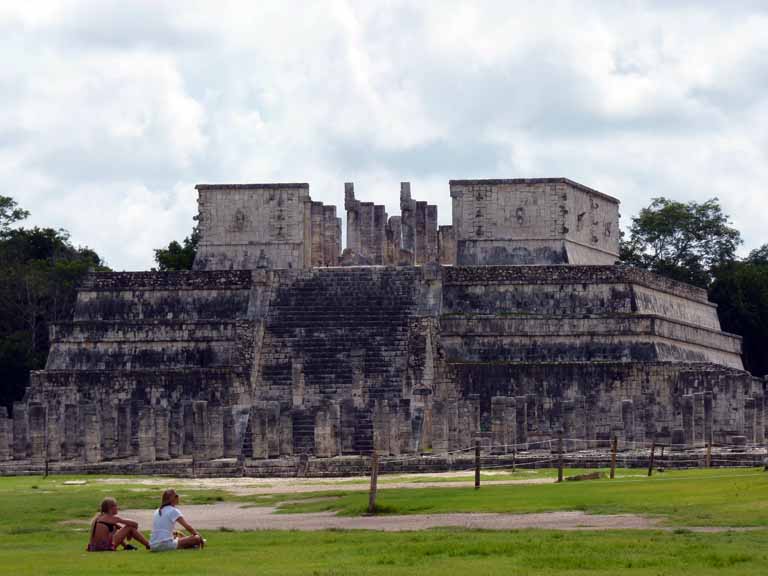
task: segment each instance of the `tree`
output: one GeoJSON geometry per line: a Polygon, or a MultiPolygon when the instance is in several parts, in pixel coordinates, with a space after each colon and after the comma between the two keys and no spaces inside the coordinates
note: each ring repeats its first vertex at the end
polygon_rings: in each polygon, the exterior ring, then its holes
{"type": "Polygon", "coordinates": [[[762,376],[768,374],[768,356],[765,352],[768,348],[768,261],[760,255],[767,252],[766,246],[753,252],[744,262],[733,262],[716,269],[716,277],[710,291],[710,299],[718,305],[718,312],[723,330],[743,336],[743,354],[745,367],[755,375],[762,376]]]}
{"type": "Polygon", "coordinates": [[[198,227],[194,225],[191,235],[185,238],[182,244],[176,241],[172,241],[166,248],[155,249],[155,260],[158,265],[158,270],[165,271],[191,270],[194,262],[200,237],[198,227]]]}
{"type": "Polygon", "coordinates": [[[11,198],[0,195],[0,233],[6,232],[11,224],[24,220],[29,216],[29,212],[18,207],[16,202],[11,198]]]}
{"type": "Polygon", "coordinates": [[[654,198],[652,203],[632,219],[628,240],[622,239],[620,260],[671,278],[705,288],[710,285],[716,268],[734,260],[737,247],[742,243],[740,232],[732,227],[728,216],[724,214],[717,198],[701,203],[694,202],[682,203],[662,198],[654,198]]]}
{"type": "Polygon", "coordinates": [[[752,251],[750,253],[746,260],[749,263],[753,264],[757,264],[768,265],[768,244],[765,244],[759,248],[752,251]]]}
{"type": "Polygon", "coordinates": [[[21,229],[6,229],[0,239],[0,405],[8,405],[21,398],[28,383],[29,371],[44,368],[49,350],[49,327],[51,323],[71,320],[78,286],[90,269],[105,269],[102,260],[93,250],[73,246],[66,231],[47,228],[21,229]]]}

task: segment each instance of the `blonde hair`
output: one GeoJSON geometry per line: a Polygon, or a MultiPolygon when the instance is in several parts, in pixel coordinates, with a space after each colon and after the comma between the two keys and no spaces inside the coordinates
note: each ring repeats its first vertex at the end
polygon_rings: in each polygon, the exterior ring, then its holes
{"type": "Polygon", "coordinates": [[[117,500],[111,497],[107,497],[102,500],[100,507],[100,514],[107,514],[111,513],[112,509],[117,506],[117,500]]]}
{"type": "Polygon", "coordinates": [[[95,525],[98,518],[102,515],[107,514],[111,514],[114,507],[117,507],[117,502],[115,498],[111,497],[105,497],[102,501],[100,505],[100,512],[96,514],[92,520],[91,525],[91,533],[93,537],[95,529],[95,525]]]}
{"type": "Polygon", "coordinates": [[[177,495],[174,489],[170,488],[164,491],[162,495],[161,505],[158,511],[161,516],[162,510],[165,506],[169,506],[173,505],[174,499],[177,495]]]}

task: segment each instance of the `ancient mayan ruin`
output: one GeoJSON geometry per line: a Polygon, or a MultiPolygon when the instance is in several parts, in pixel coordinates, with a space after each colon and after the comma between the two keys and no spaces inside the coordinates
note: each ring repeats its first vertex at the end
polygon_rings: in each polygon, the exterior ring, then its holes
{"type": "Polygon", "coordinates": [[[400,185],[400,215],[388,216],[384,206],[358,199],[352,184],[345,184],[346,246],[342,251],[342,222],[335,207],[312,201],[308,184],[197,185],[201,239],[193,272],[92,273],[80,289],[73,320],[53,326],[46,370],[34,373],[24,400],[14,405],[12,417],[0,408],[0,474],[40,469],[43,465],[61,471],[184,473],[191,464],[225,474],[299,474],[312,468],[342,473],[360,469],[361,456],[436,455],[482,443],[489,453],[563,434],[600,442],[656,439],[670,444],[700,446],[707,442],[764,442],[764,383],[743,370],[740,338],[721,331],[716,309],[704,291],[619,264],[619,201],[565,178],[451,181],[452,226],[438,226],[437,207],[415,199],[407,182],[400,185]]]}

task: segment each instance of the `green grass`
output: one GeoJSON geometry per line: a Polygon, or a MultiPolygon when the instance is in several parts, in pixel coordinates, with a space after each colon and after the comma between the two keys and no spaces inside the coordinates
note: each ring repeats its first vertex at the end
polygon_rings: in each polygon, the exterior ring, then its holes
{"type": "Polygon", "coordinates": [[[490,574],[571,575],[579,574],[628,575],[763,575],[768,567],[768,533],[722,534],[665,534],[649,532],[569,533],[535,531],[495,532],[449,530],[434,530],[416,533],[328,532],[314,533],[283,532],[234,533],[220,532],[206,534],[210,545],[204,552],[190,551],[155,555],[144,552],[105,554],[85,554],[82,534],[26,535],[7,538],[0,542],[0,569],[7,574],[27,574],[94,575],[115,574],[328,575],[386,575],[411,574],[443,576],[447,573],[479,575],[490,574]]]}
{"type": "MultiPolygon", "coordinates": [[[[757,469],[741,470],[724,470],[713,469],[669,471],[647,479],[638,471],[638,477],[557,484],[496,486],[486,485],[476,492],[469,483],[468,488],[380,489],[377,503],[389,514],[469,512],[493,512],[526,513],[567,510],[577,510],[598,514],[632,513],[667,517],[672,526],[721,526],[768,527],[768,474],[757,469]]],[[[280,507],[283,513],[335,511],[343,515],[358,515],[366,510],[368,499],[367,493],[348,493],[335,500],[303,503],[290,503],[280,507]]]]}
{"type": "MultiPolygon", "coordinates": [[[[90,518],[104,495],[115,496],[124,508],[154,508],[162,491],[156,486],[141,486],[132,478],[119,478],[115,484],[103,484],[88,478],[85,486],[65,486],[64,477],[36,478],[0,478],[0,574],[240,574],[311,575],[456,574],[605,575],[655,575],[678,574],[757,575],[768,574],[768,474],[754,470],[699,470],[668,472],[647,480],[640,471],[621,471],[632,478],[545,485],[484,486],[478,491],[468,488],[381,489],[378,502],[390,513],[478,511],[533,512],[551,510],[581,510],[604,513],[628,512],[667,515],[673,525],[752,526],[760,529],[745,532],[693,533],[684,528],[673,531],[560,532],[535,530],[495,532],[444,529],[407,533],[388,533],[351,531],[297,532],[251,532],[205,531],[210,545],[204,552],[192,551],[155,555],[142,552],[86,555],[87,526],[60,523],[65,520],[90,518]]],[[[344,491],[243,497],[221,491],[180,489],[183,504],[231,500],[272,505],[280,502],[336,497],[316,502],[307,501],[283,506],[289,511],[337,509],[346,514],[360,513],[367,502],[367,494],[344,491]]]]}

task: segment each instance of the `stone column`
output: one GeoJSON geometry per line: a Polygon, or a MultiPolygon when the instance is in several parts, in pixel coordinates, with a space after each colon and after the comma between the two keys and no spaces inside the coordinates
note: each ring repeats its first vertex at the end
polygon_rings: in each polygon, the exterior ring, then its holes
{"type": "Polygon", "coordinates": [[[99,415],[98,404],[90,403],[80,405],[82,417],[83,427],[83,459],[86,464],[96,463],[101,461],[101,423],[99,415]]]}
{"type": "Polygon", "coordinates": [[[124,402],[119,404],[117,410],[118,432],[118,437],[117,450],[118,458],[127,458],[133,455],[131,440],[132,436],[132,428],[131,407],[129,402],[124,402]]]}
{"type": "Polygon", "coordinates": [[[764,395],[758,394],[754,396],[755,404],[755,443],[762,444],[765,442],[765,402],[764,395]]]}
{"type": "Polygon", "coordinates": [[[704,393],[704,437],[705,441],[711,444],[714,440],[713,435],[713,393],[710,391],[704,393]]]}
{"type": "Polygon", "coordinates": [[[0,406],[0,462],[6,461],[10,459],[12,455],[12,422],[8,417],[7,408],[0,406]]]}
{"type": "Polygon", "coordinates": [[[224,454],[224,427],[223,408],[219,405],[208,405],[208,453],[210,459],[215,459],[222,458],[224,454]]]}
{"type": "Polygon", "coordinates": [[[236,458],[240,456],[241,446],[237,445],[239,444],[237,437],[236,424],[234,412],[234,407],[229,406],[224,408],[223,415],[223,428],[224,450],[224,458],[236,458]]]}
{"type": "Polygon", "coordinates": [[[387,401],[378,399],[374,401],[373,426],[373,447],[380,455],[388,455],[390,451],[390,425],[387,401]]]}
{"type": "Polygon", "coordinates": [[[749,397],[744,400],[744,428],[743,433],[746,438],[748,443],[753,443],[755,434],[755,403],[753,398],[749,397]]]}
{"type": "Polygon", "coordinates": [[[62,435],[62,430],[60,414],[50,409],[47,414],[47,456],[49,461],[57,461],[61,460],[62,435]]]}
{"type": "Polygon", "coordinates": [[[15,460],[26,460],[28,456],[28,432],[27,407],[25,403],[16,401],[13,405],[13,456],[15,460]]]}
{"type": "Polygon", "coordinates": [[[507,406],[506,397],[500,396],[496,396],[491,398],[491,421],[492,443],[492,451],[496,454],[502,454],[506,453],[506,440],[507,436],[505,415],[507,406]]]}
{"type": "Polygon", "coordinates": [[[438,209],[436,205],[427,205],[426,210],[425,235],[425,255],[424,262],[436,262],[439,260],[438,241],[438,209]]]}
{"type": "Polygon", "coordinates": [[[294,452],[293,447],[293,418],[290,411],[285,411],[280,416],[280,453],[284,456],[292,456],[294,452]]]}
{"type": "Polygon", "coordinates": [[[341,402],[340,408],[341,430],[341,450],[342,454],[352,454],[355,452],[354,441],[356,422],[356,412],[353,399],[347,398],[341,402]]]}
{"type": "Polygon", "coordinates": [[[169,420],[169,409],[157,406],[154,410],[155,447],[155,456],[156,460],[168,460],[170,456],[169,420]]]}
{"type": "Polygon", "coordinates": [[[47,430],[46,407],[39,403],[30,403],[28,409],[29,431],[28,429],[31,458],[32,464],[41,464],[45,462],[46,456],[46,436],[47,430]]]}
{"type": "Polygon", "coordinates": [[[101,429],[102,427],[101,440],[102,458],[105,460],[111,460],[117,457],[118,451],[118,436],[119,438],[116,406],[110,401],[104,401],[101,406],[101,429]]]}
{"type": "Polygon", "coordinates": [[[184,413],[183,406],[177,406],[170,409],[169,438],[169,456],[173,459],[181,458],[185,453],[185,436],[184,413]]]}
{"type": "Polygon", "coordinates": [[[154,462],[156,459],[155,434],[154,412],[151,406],[144,406],[139,413],[139,425],[138,429],[139,451],[139,462],[154,462]]]}
{"type": "Polygon", "coordinates": [[[427,262],[427,251],[426,222],[427,202],[421,201],[416,201],[415,222],[415,264],[420,265],[427,262]]]}
{"type": "Polygon", "coordinates": [[[566,439],[564,449],[568,451],[574,450],[576,445],[573,439],[577,439],[578,434],[575,425],[575,403],[571,400],[565,400],[561,402],[561,412],[563,432],[564,438],[566,439]]]}
{"type": "Polygon", "coordinates": [[[266,407],[267,415],[267,452],[269,458],[278,458],[280,455],[280,406],[279,402],[273,401],[267,403],[266,407]]]}
{"type": "Polygon", "coordinates": [[[194,416],[193,411],[193,405],[191,401],[188,401],[183,403],[183,418],[184,430],[183,455],[191,457],[195,454],[194,416]]]}
{"type": "Polygon", "coordinates": [[[689,446],[693,445],[694,439],[694,398],[692,394],[687,394],[682,397],[682,411],[683,427],[685,439],[685,445],[689,446]]]}
{"type": "Polygon", "coordinates": [[[432,442],[433,452],[437,454],[444,453],[449,451],[449,422],[447,406],[445,401],[441,400],[433,400],[432,405],[432,442]]]}
{"type": "Polygon", "coordinates": [[[705,392],[700,392],[693,395],[694,399],[694,444],[697,446],[704,446],[706,436],[705,431],[705,392]]]}
{"type": "Polygon", "coordinates": [[[629,399],[624,399],[621,404],[622,423],[624,436],[624,441],[629,444],[635,441],[635,413],[633,400],[629,399]]]}
{"type": "Polygon", "coordinates": [[[377,265],[385,265],[386,237],[387,214],[383,205],[375,205],[373,209],[373,236],[372,240],[373,258],[373,263],[377,265]]]}
{"type": "Polygon", "coordinates": [[[511,452],[512,448],[510,447],[517,443],[517,431],[518,433],[517,419],[518,409],[516,397],[504,397],[504,443],[507,447],[505,453],[511,452]]]}
{"type": "Polygon", "coordinates": [[[252,457],[255,459],[264,459],[268,458],[268,418],[266,410],[261,406],[253,406],[251,409],[251,414],[250,418],[251,430],[252,457]]]}
{"type": "Polygon", "coordinates": [[[209,451],[208,442],[209,434],[208,429],[209,425],[208,416],[208,401],[192,401],[193,427],[193,434],[194,456],[196,459],[205,460],[209,458],[209,451]]]}
{"type": "Polygon", "coordinates": [[[516,443],[519,444],[521,449],[527,449],[528,435],[528,407],[527,396],[518,396],[516,399],[516,426],[517,430],[516,437],[516,443]]]}
{"type": "Polygon", "coordinates": [[[400,453],[409,454],[413,452],[413,446],[411,408],[411,403],[410,399],[399,399],[399,423],[400,425],[398,433],[400,444],[400,453]]]}
{"type": "Polygon", "coordinates": [[[315,428],[314,437],[315,443],[314,452],[316,457],[323,458],[327,458],[337,456],[340,450],[338,434],[339,421],[338,405],[330,403],[323,406],[316,412],[315,419],[315,428]]]}
{"type": "Polygon", "coordinates": [[[345,183],[345,209],[347,212],[347,248],[359,254],[361,248],[360,227],[358,209],[359,211],[359,201],[356,200],[354,194],[354,184],[350,182],[345,183]]]}
{"type": "MultiPolygon", "coordinates": [[[[410,182],[401,182],[400,200],[401,214],[402,246],[402,250],[409,252],[415,256],[416,238],[415,213],[415,207],[411,195],[410,182]]],[[[416,263],[412,260],[412,264],[416,263]]]]}

